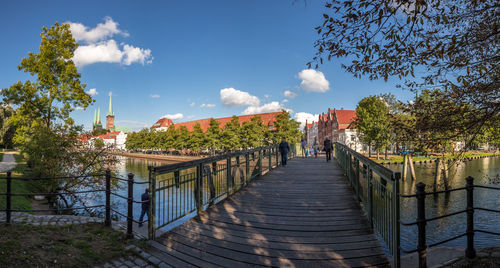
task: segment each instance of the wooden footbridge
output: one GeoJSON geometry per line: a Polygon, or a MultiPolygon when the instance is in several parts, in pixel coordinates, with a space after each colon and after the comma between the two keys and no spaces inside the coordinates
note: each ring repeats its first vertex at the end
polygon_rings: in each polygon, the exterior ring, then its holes
{"type": "Polygon", "coordinates": [[[297,157],[290,160],[287,166],[279,166],[275,147],[264,150],[248,152],[242,155],[234,155],[224,159],[220,157],[191,164],[197,168],[186,172],[188,166],[184,163],[150,169],[155,207],[150,210],[154,215],[149,227],[155,241],[153,250],[166,262],[176,267],[240,267],[253,266],[276,267],[348,267],[389,266],[389,261],[373,232],[372,223],[366,218],[356,194],[360,189],[348,181],[337,161],[326,162],[324,157],[312,158],[297,157]],[[188,215],[197,212],[197,216],[160,236],[158,230],[188,215]]]}

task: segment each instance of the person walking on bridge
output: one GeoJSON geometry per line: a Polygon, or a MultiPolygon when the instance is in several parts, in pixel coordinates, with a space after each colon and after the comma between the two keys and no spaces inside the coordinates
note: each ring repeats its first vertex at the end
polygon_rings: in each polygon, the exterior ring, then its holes
{"type": "Polygon", "coordinates": [[[141,208],[142,206],[141,214],[139,220],[139,227],[142,227],[144,222],[143,219],[145,214],[148,214],[148,219],[149,217],[149,207],[150,203],[149,193],[149,188],[146,188],[144,193],[141,196],[141,208]]]}
{"type": "Polygon", "coordinates": [[[306,147],[306,142],[304,137],[301,137],[301,150],[303,157],[307,158],[306,147]]]}
{"type": "Polygon", "coordinates": [[[330,141],[328,136],[325,136],[324,147],[323,151],[324,150],[326,154],[326,160],[327,162],[331,160],[331,156],[333,149],[333,145],[331,141],[330,141]]]}
{"type": "Polygon", "coordinates": [[[282,166],[286,166],[287,162],[287,155],[290,150],[289,144],[286,141],[285,137],[283,137],[281,142],[279,145],[279,150],[281,154],[281,160],[282,166]]]}

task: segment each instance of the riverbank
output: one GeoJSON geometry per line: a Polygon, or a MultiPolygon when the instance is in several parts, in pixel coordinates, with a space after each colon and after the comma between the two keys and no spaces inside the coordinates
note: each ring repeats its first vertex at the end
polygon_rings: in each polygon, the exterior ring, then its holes
{"type": "Polygon", "coordinates": [[[153,160],[168,161],[173,163],[184,162],[195,160],[199,159],[204,157],[196,156],[179,156],[159,155],[153,154],[137,153],[117,152],[113,151],[109,151],[105,153],[107,153],[113,155],[129,157],[136,158],[148,159],[153,160]]]}

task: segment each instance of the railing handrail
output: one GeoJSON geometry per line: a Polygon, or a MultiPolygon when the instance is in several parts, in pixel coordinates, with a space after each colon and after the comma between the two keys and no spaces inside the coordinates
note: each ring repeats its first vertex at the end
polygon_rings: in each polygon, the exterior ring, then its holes
{"type": "Polygon", "coordinates": [[[346,150],[355,157],[357,158],[363,163],[372,167],[372,169],[381,175],[383,175],[384,180],[393,180],[393,176],[395,172],[386,167],[379,163],[374,161],[363,155],[359,153],[345,145],[338,142],[334,142],[334,144],[335,144],[346,150]]]}
{"type": "Polygon", "coordinates": [[[271,145],[269,146],[264,146],[256,148],[229,153],[219,155],[206,158],[204,158],[183,162],[158,166],[148,166],[149,172],[153,172],[159,175],[164,173],[168,173],[177,170],[184,169],[197,166],[197,165],[202,164],[215,162],[226,159],[232,157],[244,155],[248,153],[252,153],[260,151],[277,147],[279,145],[271,145]]]}

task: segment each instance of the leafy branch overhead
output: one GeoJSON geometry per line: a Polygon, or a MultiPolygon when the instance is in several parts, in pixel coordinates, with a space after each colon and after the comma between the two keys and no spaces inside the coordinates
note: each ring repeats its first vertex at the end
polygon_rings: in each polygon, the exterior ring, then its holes
{"type": "Polygon", "coordinates": [[[354,0],[349,1],[331,0],[325,6],[327,11],[323,16],[323,24],[316,28],[319,37],[315,44],[317,52],[309,66],[322,64],[325,58],[329,60],[333,58],[347,58],[350,62],[341,66],[356,77],[367,76],[371,79],[382,79],[387,80],[391,77],[398,77],[408,89],[417,91],[427,88],[438,88],[448,100],[461,104],[467,104],[473,112],[475,121],[482,122],[494,120],[500,109],[500,93],[499,89],[500,59],[499,33],[500,3],[495,0],[380,0],[376,1],[354,0]]]}

